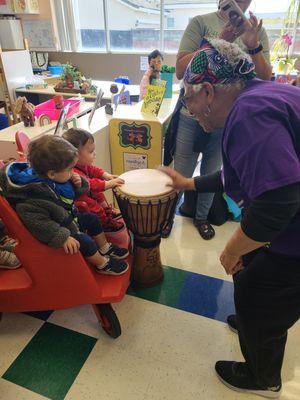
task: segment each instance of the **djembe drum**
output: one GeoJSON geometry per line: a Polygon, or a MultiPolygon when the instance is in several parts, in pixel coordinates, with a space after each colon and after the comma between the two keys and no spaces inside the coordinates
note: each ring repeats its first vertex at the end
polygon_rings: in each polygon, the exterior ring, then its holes
{"type": "Polygon", "coordinates": [[[148,287],[153,286],[160,282],[163,278],[163,271],[161,262],[159,246],[160,244],[162,231],[171,220],[173,216],[177,201],[177,194],[171,187],[166,185],[171,184],[171,179],[165,174],[159,170],[145,169],[140,169],[127,172],[119,176],[126,182],[122,186],[114,189],[114,193],[128,229],[133,233],[134,237],[133,278],[133,283],[142,287],[148,287]]]}

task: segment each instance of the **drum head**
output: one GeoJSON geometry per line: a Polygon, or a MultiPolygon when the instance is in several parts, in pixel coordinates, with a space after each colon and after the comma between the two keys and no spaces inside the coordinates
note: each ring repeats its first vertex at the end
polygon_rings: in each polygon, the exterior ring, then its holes
{"type": "Polygon", "coordinates": [[[138,169],[123,173],[120,177],[125,181],[125,184],[118,188],[120,192],[126,195],[141,198],[146,198],[151,197],[162,196],[167,194],[173,192],[173,189],[167,185],[172,183],[171,178],[164,173],[158,170],[150,169],[138,169]]]}

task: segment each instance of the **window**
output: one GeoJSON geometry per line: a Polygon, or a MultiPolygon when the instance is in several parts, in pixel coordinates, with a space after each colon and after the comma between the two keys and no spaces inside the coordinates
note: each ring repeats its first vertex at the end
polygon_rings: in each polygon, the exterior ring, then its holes
{"type": "Polygon", "coordinates": [[[283,28],[286,15],[290,2],[290,0],[271,1],[259,0],[254,0],[253,3],[253,7],[250,8],[255,14],[259,19],[263,19],[263,25],[267,31],[270,43],[271,48],[277,38],[280,36],[282,28],[283,28]]]}
{"type": "Polygon", "coordinates": [[[106,41],[104,17],[103,1],[99,0],[73,0],[74,17],[76,30],[77,48],[80,51],[86,50],[93,51],[106,50],[106,41]]]}
{"type": "Polygon", "coordinates": [[[192,18],[197,15],[200,15],[215,11],[217,8],[216,4],[216,0],[195,1],[171,0],[164,0],[164,19],[165,23],[164,36],[164,51],[177,51],[183,34],[185,29],[192,18]],[[173,26],[169,26],[168,20],[173,19],[173,26]]]}
{"type": "MultiPolygon", "coordinates": [[[[147,52],[157,48],[163,51],[172,52],[177,52],[183,33],[188,24],[193,17],[216,11],[218,0],[103,0],[53,0],[61,36],[62,48],[66,50],[93,51],[135,51],[147,52]]],[[[271,47],[280,34],[285,22],[289,4],[293,1],[299,6],[300,0],[253,0],[250,7],[258,18],[262,18],[270,40],[271,47]]],[[[294,44],[294,51],[300,53],[300,23],[297,30],[293,20],[289,28],[289,33],[297,38],[294,44]]]]}
{"type": "Polygon", "coordinates": [[[173,28],[174,28],[175,24],[175,18],[169,17],[167,19],[167,27],[168,29],[173,28]]]}
{"type": "Polygon", "coordinates": [[[108,24],[110,43],[110,48],[113,50],[122,51],[150,51],[160,47],[160,0],[107,0],[108,10],[108,24]]]}

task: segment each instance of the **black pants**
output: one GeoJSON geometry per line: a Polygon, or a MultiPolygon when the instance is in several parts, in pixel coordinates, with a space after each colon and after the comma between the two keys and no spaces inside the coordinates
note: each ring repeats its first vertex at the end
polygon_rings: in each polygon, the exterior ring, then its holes
{"type": "MultiPolygon", "coordinates": [[[[278,386],[281,382],[281,372],[288,329],[300,318],[300,259],[275,255],[266,250],[260,250],[259,252],[253,253],[245,259],[246,268],[234,276],[234,293],[240,344],[242,352],[247,364],[257,383],[263,387],[271,387],[278,386]]],[[[297,347],[295,351],[299,352],[300,358],[300,351],[297,347]]]]}
{"type": "Polygon", "coordinates": [[[96,243],[92,237],[97,236],[103,232],[102,225],[100,220],[97,215],[89,212],[78,213],[78,222],[81,232],[72,235],[75,239],[79,241],[80,245],[80,251],[84,257],[90,257],[97,253],[98,248],[96,243]]]}

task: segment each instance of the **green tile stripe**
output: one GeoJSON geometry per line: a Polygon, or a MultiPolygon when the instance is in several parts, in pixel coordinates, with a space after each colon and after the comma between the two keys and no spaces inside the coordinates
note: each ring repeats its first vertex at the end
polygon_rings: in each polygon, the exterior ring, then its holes
{"type": "Polygon", "coordinates": [[[3,378],[15,384],[19,385],[53,400],[63,400],[96,343],[96,339],[91,337],[56,325],[46,322],[40,329],[4,374],[3,378]]]}
{"type": "Polygon", "coordinates": [[[127,294],[147,300],[171,307],[176,307],[181,291],[183,285],[186,277],[188,273],[187,271],[167,266],[163,266],[164,274],[164,278],[162,282],[155,287],[142,289],[129,287],[127,294]]]}

